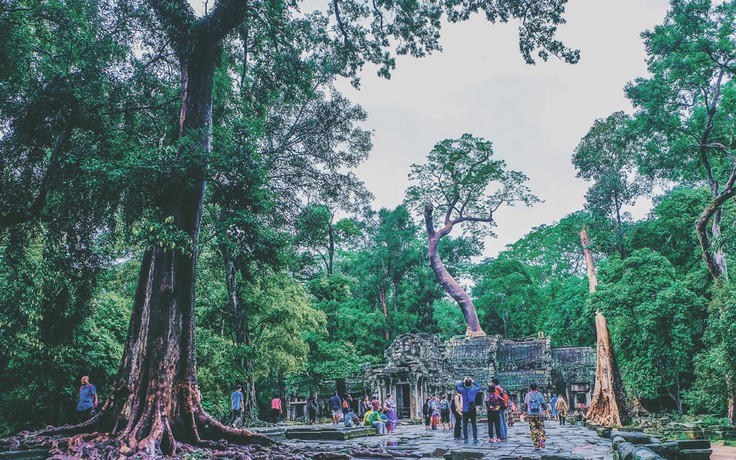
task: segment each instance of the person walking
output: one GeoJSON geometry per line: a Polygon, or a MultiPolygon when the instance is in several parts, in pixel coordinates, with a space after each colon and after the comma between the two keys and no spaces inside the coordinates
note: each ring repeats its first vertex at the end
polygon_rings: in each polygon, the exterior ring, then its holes
{"type": "Polygon", "coordinates": [[[495,393],[501,397],[503,401],[499,412],[500,424],[500,437],[503,442],[507,441],[508,431],[508,427],[506,417],[506,412],[508,405],[509,397],[501,386],[498,378],[493,378],[492,382],[495,389],[495,393]]]}
{"type": "Polygon", "coordinates": [[[424,418],[425,426],[425,430],[429,430],[430,429],[431,421],[431,416],[432,412],[431,405],[431,397],[427,397],[424,404],[422,408],[422,414],[424,418]]]}
{"type": "Polygon", "coordinates": [[[308,416],[310,424],[316,424],[317,415],[319,407],[316,395],[312,395],[307,404],[308,416]]]}
{"type": "Polygon", "coordinates": [[[555,408],[558,414],[559,422],[560,425],[566,425],[566,418],[568,410],[568,405],[562,395],[559,395],[555,404],[555,408]]]}
{"type": "Polygon", "coordinates": [[[338,424],[340,418],[344,415],[341,409],[342,407],[342,400],[335,390],[333,394],[330,398],[330,406],[332,417],[333,424],[338,424]]]}
{"type": "Polygon", "coordinates": [[[277,393],[271,402],[271,409],[274,420],[274,424],[280,422],[282,410],[282,403],[281,399],[277,393]]]}
{"type": "Polygon", "coordinates": [[[558,395],[553,393],[552,397],[550,400],[550,411],[552,419],[553,419],[558,422],[558,413],[556,409],[556,403],[558,399],[558,395]]]}
{"type": "Polygon", "coordinates": [[[460,392],[455,391],[452,398],[451,406],[450,406],[453,416],[455,420],[454,427],[454,439],[458,441],[462,440],[461,432],[462,426],[462,415],[463,401],[460,392]]]}
{"type": "Polygon", "coordinates": [[[92,417],[95,408],[98,406],[98,400],[96,388],[95,386],[89,383],[89,377],[84,375],[81,379],[81,385],[78,392],[79,400],[76,409],[78,422],[81,423],[86,421],[92,417]]]}
{"type": "Polygon", "coordinates": [[[242,392],[242,385],[237,385],[235,391],[230,395],[231,403],[231,425],[234,429],[241,423],[244,413],[244,396],[242,392]]]}
{"type": "Polygon", "coordinates": [[[525,397],[525,402],[527,418],[529,424],[531,437],[535,450],[545,448],[546,436],[544,424],[543,411],[545,407],[544,397],[537,390],[537,385],[533,382],[530,386],[530,390],[525,397]]]}
{"type": "Polygon", "coordinates": [[[452,425],[450,417],[450,401],[448,401],[447,394],[443,394],[440,403],[440,417],[443,430],[451,429],[452,425]]]}
{"type": "Polygon", "coordinates": [[[463,409],[463,438],[465,443],[468,443],[468,423],[470,423],[472,428],[474,443],[478,443],[477,430],[477,420],[476,403],[475,399],[481,388],[479,384],[475,382],[472,378],[466,377],[464,380],[459,382],[456,388],[458,392],[462,395],[463,409]]]}
{"type": "Polygon", "coordinates": [[[485,401],[485,405],[487,410],[487,416],[489,443],[501,442],[501,412],[504,402],[501,396],[498,395],[495,388],[492,384],[488,389],[488,395],[485,401]]]}
{"type": "Polygon", "coordinates": [[[518,409],[514,401],[512,396],[509,396],[509,403],[508,407],[506,411],[507,419],[507,426],[513,427],[515,422],[515,416],[518,417],[519,413],[518,409]]]}

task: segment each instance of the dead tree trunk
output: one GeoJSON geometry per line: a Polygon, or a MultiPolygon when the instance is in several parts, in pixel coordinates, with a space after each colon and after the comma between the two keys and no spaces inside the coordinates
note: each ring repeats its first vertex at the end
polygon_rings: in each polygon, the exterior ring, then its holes
{"type": "Polygon", "coordinates": [[[439,257],[438,248],[438,244],[440,239],[450,233],[452,226],[451,222],[438,231],[435,231],[432,219],[433,207],[429,203],[425,208],[424,214],[428,238],[428,253],[430,261],[430,265],[438,281],[443,288],[459,305],[463,313],[466,323],[466,336],[473,337],[478,337],[486,335],[480,326],[478,317],[473,302],[464,290],[454,278],[447,270],[439,257]]]}
{"type": "MultiPolygon", "coordinates": [[[[628,416],[625,408],[627,407],[621,379],[616,363],[612,347],[607,321],[605,317],[600,311],[596,311],[597,361],[594,392],[590,406],[587,413],[587,419],[598,425],[607,426],[621,426],[628,416]]],[[[581,243],[584,250],[590,293],[595,292],[598,282],[592,255],[588,247],[590,243],[586,230],[584,229],[580,232],[581,243]]]]}

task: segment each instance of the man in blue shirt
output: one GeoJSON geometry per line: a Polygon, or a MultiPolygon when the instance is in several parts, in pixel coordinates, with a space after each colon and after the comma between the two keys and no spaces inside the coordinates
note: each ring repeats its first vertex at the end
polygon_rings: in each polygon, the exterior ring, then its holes
{"type": "Polygon", "coordinates": [[[97,392],[95,386],[89,383],[89,377],[84,375],[81,379],[81,385],[79,389],[79,401],[76,409],[77,411],[78,420],[80,423],[88,420],[91,416],[94,408],[96,408],[98,404],[97,392]]]}
{"type": "Polygon", "coordinates": [[[244,396],[242,392],[242,385],[237,385],[236,390],[230,395],[231,401],[231,405],[232,421],[231,425],[235,428],[242,420],[242,417],[244,413],[244,396]]]}
{"type": "Polygon", "coordinates": [[[475,382],[472,378],[467,377],[457,385],[457,391],[462,395],[463,411],[463,434],[464,442],[468,443],[468,422],[471,421],[474,443],[478,443],[477,428],[477,417],[475,401],[477,395],[481,388],[479,384],[475,382]]]}
{"type": "Polygon", "coordinates": [[[333,424],[337,424],[343,415],[341,408],[342,404],[342,400],[339,395],[337,391],[335,391],[330,399],[330,406],[332,414],[333,424]]]}

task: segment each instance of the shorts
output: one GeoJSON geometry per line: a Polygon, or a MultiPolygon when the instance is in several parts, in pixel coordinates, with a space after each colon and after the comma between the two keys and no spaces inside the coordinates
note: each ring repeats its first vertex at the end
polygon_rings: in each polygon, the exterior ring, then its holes
{"type": "Polygon", "coordinates": [[[343,413],[341,409],[332,409],[332,416],[335,417],[339,417],[343,416],[343,413]]]}
{"type": "Polygon", "coordinates": [[[450,411],[448,410],[442,410],[440,414],[441,418],[441,423],[450,423],[450,411]]]}

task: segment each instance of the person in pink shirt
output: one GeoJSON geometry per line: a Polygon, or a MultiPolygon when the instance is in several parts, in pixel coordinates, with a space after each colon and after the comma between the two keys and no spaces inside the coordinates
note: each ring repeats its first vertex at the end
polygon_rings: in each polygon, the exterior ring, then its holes
{"type": "Polygon", "coordinates": [[[278,395],[277,395],[272,399],[271,404],[271,408],[275,423],[279,423],[282,410],[282,402],[278,395]]]}

